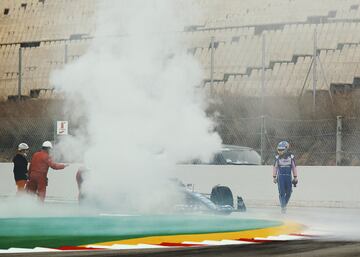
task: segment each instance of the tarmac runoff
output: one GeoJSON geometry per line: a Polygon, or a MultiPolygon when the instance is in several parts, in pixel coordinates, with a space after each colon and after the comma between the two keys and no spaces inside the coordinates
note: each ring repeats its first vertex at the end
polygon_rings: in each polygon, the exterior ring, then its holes
{"type": "Polygon", "coordinates": [[[61,250],[81,250],[145,248],[159,247],[209,245],[248,243],[259,243],[282,237],[287,241],[290,237],[297,238],[302,238],[302,232],[307,228],[299,223],[260,219],[252,219],[224,216],[194,215],[149,215],[147,216],[98,216],[76,217],[52,217],[4,218],[0,219],[0,252],[22,252],[27,249],[31,252],[37,249],[42,251],[61,250]]]}

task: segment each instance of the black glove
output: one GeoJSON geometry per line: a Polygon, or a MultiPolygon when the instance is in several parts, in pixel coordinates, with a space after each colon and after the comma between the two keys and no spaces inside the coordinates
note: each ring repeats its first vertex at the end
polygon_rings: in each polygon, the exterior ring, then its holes
{"type": "Polygon", "coordinates": [[[277,176],[273,176],[273,183],[275,183],[276,185],[277,181],[277,176]]]}
{"type": "Polygon", "coordinates": [[[298,182],[298,181],[297,177],[294,177],[292,181],[293,186],[296,187],[298,182]]]}

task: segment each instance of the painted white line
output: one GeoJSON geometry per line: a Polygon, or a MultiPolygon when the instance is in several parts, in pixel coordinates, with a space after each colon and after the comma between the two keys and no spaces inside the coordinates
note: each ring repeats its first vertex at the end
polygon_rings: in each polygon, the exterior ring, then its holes
{"type": "Polygon", "coordinates": [[[138,244],[137,246],[147,248],[169,248],[167,246],[157,245],[142,244],[138,244]]]}
{"type": "Polygon", "coordinates": [[[115,244],[111,246],[107,249],[138,249],[140,248],[136,245],[132,245],[120,244],[115,244]]]}
{"type": "Polygon", "coordinates": [[[220,241],[210,240],[209,240],[205,240],[201,242],[201,244],[208,245],[222,245],[225,244],[220,241]]]}
{"type": "Polygon", "coordinates": [[[203,243],[201,242],[185,241],[183,242],[182,243],[182,244],[186,244],[197,245],[203,245],[203,243]]]}
{"type": "Polygon", "coordinates": [[[277,236],[269,236],[265,238],[257,237],[254,239],[259,240],[263,240],[276,241],[280,241],[295,240],[304,239],[304,237],[303,236],[289,235],[281,235],[277,236]]]}
{"type": "Polygon", "coordinates": [[[36,247],[34,248],[10,248],[7,250],[0,250],[0,253],[16,253],[33,252],[47,252],[62,251],[60,250],[50,248],[36,247]]]}
{"type": "Polygon", "coordinates": [[[10,248],[6,251],[9,253],[16,253],[29,252],[33,252],[34,250],[35,249],[23,248],[10,248]]]}
{"type": "Polygon", "coordinates": [[[52,252],[57,251],[55,252],[61,251],[61,250],[50,248],[39,247],[35,247],[34,250],[40,252],[42,251],[47,252],[51,251],[52,252]]]}
{"type": "Polygon", "coordinates": [[[96,245],[87,245],[84,247],[89,248],[94,248],[103,249],[107,249],[111,247],[112,246],[108,246],[96,245]]]}
{"type": "Polygon", "coordinates": [[[116,244],[109,246],[87,245],[86,247],[90,249],[92,248],[109,249],[109,250],[114,249],[142,249],[159,248],[167,248],[167,246],[156,245],[144,244],[129,245],[127,244],[116,244]]]}
{"type": "Polygon", "coordinates": [[[224,240],[220,241],[225,243],[223,244],[230,244],[228,245],[235,244],[255,244],[256,242],[245,241],[239,240],[224,240]]]}
{"type": "Polygon", "coordinates": [[[223,240],[219,241],[213,240],[205,240],[200,242],[185,241],[181,243],[183,244],[200,245],[210,245],[208,246],[215,245],[213,246],[220,245],[224,245],[241,244],[253,244],[257,242],[252,242],[237,240],[223,240]]]}

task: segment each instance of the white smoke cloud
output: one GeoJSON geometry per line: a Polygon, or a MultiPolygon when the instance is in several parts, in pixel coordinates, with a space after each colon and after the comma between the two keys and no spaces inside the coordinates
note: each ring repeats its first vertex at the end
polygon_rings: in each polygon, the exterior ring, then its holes
{"type": "Polygon", "coordinates": [[[52,80],[55,85],[59,85],[73,103],[82,103],[70,110],[73,115],[87,115],[86,129],[91,138],[84,140],[80,132],[60,145],[63,155],[73,155],[74,150],[84,152],[84,163],[91,171],[84,186],[87,194],[96,197],[99,201],[144,211],[161,208],[175,196],[167,181],[176,163],[196,157],[207,159],[220,147],[221,141],[218,135],[212,131],[213,123],[205,114],[206,101],[201,91],[195,89],[201,84],[202,70],[193,57],[187,54],[186,48],[180,39],[179,33],[187,24],[189,13],[195,14],[193,6],[179,5],[180,1],[156,0],[134,0],[130,1],[105,1],[99,7],[96,36],[91,45],[88,52],[77,61],[67,65],[64,69],[53,74],[52,80]]]}

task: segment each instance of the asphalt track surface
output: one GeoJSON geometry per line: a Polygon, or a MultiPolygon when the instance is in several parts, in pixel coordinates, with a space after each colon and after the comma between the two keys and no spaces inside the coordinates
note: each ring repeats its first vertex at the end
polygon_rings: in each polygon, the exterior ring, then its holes
{"type": "Polygon", "coordinates": [[[205,257],[213,257],[217,256],[226,257],[243,257],[275,256],[298,257],[319,257],[360,256],[360,242],[344,241],[301,240],[295,240],[297,241],[279,242],[274,242],[261,244],[241,245],[230,245],[222,246],[200,247],[162,249],[128,250],[111,250],[83,251],[34,253],[26,253],[4,254],[0,256],[16,256],[21,257],[26,256],[33,257],[37,256],[41,257],[50,256],[62,257],[93,256],[116,257],[114,256],[153,257],[205,257]]]}

